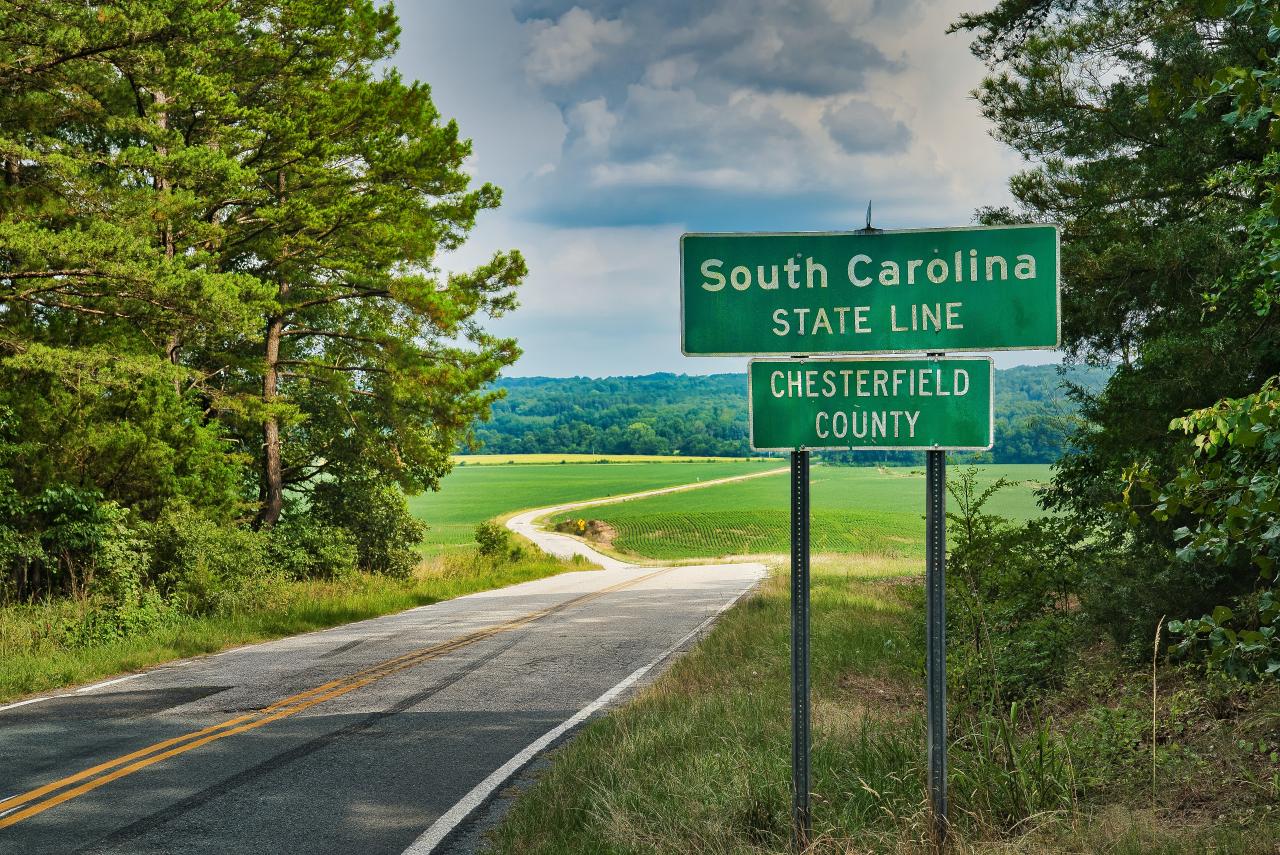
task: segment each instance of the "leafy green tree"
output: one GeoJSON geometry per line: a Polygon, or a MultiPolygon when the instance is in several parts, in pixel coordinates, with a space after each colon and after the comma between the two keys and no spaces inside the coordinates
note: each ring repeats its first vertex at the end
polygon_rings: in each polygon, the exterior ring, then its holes
{"type": "MultiPolygon", "coordinates": [[[[321,480],[345,492],[345,502],[378,510],[346,526],[364,567],[402,573],[413,543],[403,492],[433,487],[498,393],[486,387],[519,354],[514,341],[489,335],[482,321],[515,307],[514,290],[526,271],[519,253],[500,253],[475,270],[443,275],[438,257],[462,244],[480,211],[497,206],[501,193],[489,184],[473,188],[463,166],[471,146],[433,107],[427,87],[384,70],[399,36],[393,8],[370,0],[51,0],[37,4],[0,0],[0,411],[5,414],[0,440],[0,549],[7,562],[39,560],[41,516],[31,508],[64,487],[74,490],[86,519],[119,503],[137,524],[180,517],[191,522],[174,529],[236,541],[235,525],[252,519],[269,529],[281,518],[287,491],[305,491],[321,480]],[[365,547],[384,535],[395,555],[365,547]]],[[[344,537],[324,530],[311,539],[332,546],[332,567],[343,565],[344,537]]]]}
{"type": "Polygon", "coordinates": [[[1259,52],[1273,51],[1264,22],[1233,13],[1236,5],[1212,0],[1125,0],[1102,3],[1061,0],[1005,0],[990,12],[965,16],[955,27],[974,34],[973,50],[991,69],[976,95],[998,138],[1020,152],[1033,164],[1011,180],[1016,211],[985,211],[984,218],[1059,222],[1063,226],[1064,347],[1073,359],[1119,365],[1103,393],[1085,397],[1089,427],[1075,434],[1079,453],[1063,460],[1050,502],[1100,523],[1107,520],[1106,504],[1118,500],[1122,472],[1135,458],[1169,458],[1173,443],[1165,428],[1171,418],[1223,396],[1247,393],[1280,368],[1280,343],[1274,310],[1261,314],[1207,299],[1252,264],[1253,255],[1239,228],[1262,203],[1257,189],[1221,181],[1222,170],[1263,163],[1270,145],[1264,133],[1223,123],[1216,114],[1188,112],[1202,96],[1201,84],[1226,65],[1250,65],[1259,52]]]}
{"type": "Polygon", "coordinates": [[[260,24],[246,33],[248,65],[241,65],[231,87],[245,124],[255,129],[251,155],[257,183],[245,197],[226,200],[220,211],[228,226],[217,257],[220,270],[251,275],[274,293],[260,319],[261,337],[205,354],[203,369],[246,447],[259,447],[260,525],[270,527],[281,517],[286,490],[305,491],[321,476],[363,484],[373,472],[411,492],[434,487],[449,467],[449,454],[468,437],[471,423],[486,412],[497,394],[480,389],[519,356],[514,341],[487,334],[478,319],[508,311],[526,267],[518,252],[500,253],[476,270],[443,277],[436,271],[437,255],[460,246],[481,210],[497,207],[501,193],[489,184],[474,189],[462,167],[471,150],[453,122],[442,121],[425,85],[404,83],[393,70],[376,71],[395,51],[398,29],[391,9],[364,2],[296,0],[261,4],[260,24]]]}
{"type": "Polygon", "coordinates": [[[1221,68],[1250,68],[1276,54],[1269,20],[1255,13],[1257,4],[1204,0],[1120,0],[1104,3],[1063,0],[1004,0],[990,12],[965,16],[955,27],[974,34],[973,50],[992,71],[976,94],[996,136],[1022,153],[1032,165],[1010,181],[1017,209],[982,212],[983,219],[1051,221],[1063,225],[1063,345],[1074,360],[1118,365],[1102,393],[1092,396],[1078,389],[1085,423],[1072,437],[1076,452],[1063,457],[1045,501],[1093,528],[1097,547],[1111,549],[1111,570],[1085,575],[1081,599],[1118,642],[1136,651],[1147,647],[1161,614],[1188,613],[1212,603],[1232,576],[1227,569],[1169,562],[1176,525],[1139,515],[1131,528],[1127,514],[1117,513],[1128,468],[1145,460],[1159,482],[1175,476],[1181,440],[1167,431],[1170,420],[1226,397],[1247,395],[1280,369],[1280,311],[1252,298],[1259,247],[1249,228],[1266,202],[1266,182],[1241,180],[1265,168],[1276,145],[1261,120],[1222,121],[1228,95],[1212,93],[1210,80],[1226,81],[1221,68]]]}
{"type": "Polygon", "coordinates": [[[1262,204],[1245,219],[1248,249],[1253,262],[1231,280],[1222,283],[1205,297],[1210,312],[1225,310],[1233,314],[1251,313],[1265,318],[1280,306],[1280,120],[1280,12],[1261,0],[1245,0],[1235,9],[1235,16],[1267,26],[1268,50],[1260,51],[1248,64],[1227,66],[1218,70],[1211,80],[1201,86],[1208,93],[1188,112],[1188,116],[1221,115],[1223,123],[1239,134],[1266,139],[1268,148],[1261,162],[1246,162],[1224,167],[1211,181],[1226,190],[1260,198],[1262,204]]]}
{"type": "MultiPolygon", "coordinates": [[[[749,456],[745,374],[687,376],[659,373],[635,377],[591,378],[504,378],[497,385],[507,396],[494,404],[491,420],[477,424],[476,433],[485,451],[497,453],[678,454],[689,456],[749,456]]],[[[1052,462],[1062,456],[1068,432],[1078,421],[1077,404],[1061,390],[1064,380],[1095,390],[1105,384],[1109,371],[1077,367],[1060,374],[1056,366],[1022,366],[997,372],[995,462],[1052,462]]],[[[916,453],[825,453],[822,460],[857,465],[886,462],[898,465],[916,465],[923,459],[916,453]]]]}
{"type": "Polygon", "coordinates": [[[88,519],[92,502],[119,503],[141,519],[153,519],[166,503],[180,497],[225,523],[242,511],[242,460],[195,394],[201,379],[185,360],[186,348],[207,340],[253,334],[258,303],[269,293],[245,273],[221,271],[212,262],[223,224],[208,212],[218,199],[241,192],[248,174],[238,161],[234,111],[224,94],[234,71],[214,58],[231,56],[240,19],[226,2],[116,2],[89,4],[56,0],[43,4],[0,3],[0,158],[5,166],[0,208],[0,397],[15,417],[8,477],[15,494],[9,517],[37,537],[44,518],[31,510],[64,488],[76,490],[88,519]]]}
{"type": "Polygon", "coordinates": [[[223,225],[210,211],[216,200],[240,194],[248,174],[238,159],[233,105],[224,94],[235,72],[230,60],[240,20],[228,3],[212,0],[179,3],[142,0],[94,4],[56,0],[39,4],[0,2],[0,153],[5,175],[0,197],[0,301],[5,307],[0,347],[13,354],[33,340],[54,347],[106,343],[117,353],[153,353],[177,364],[185,339],[246,333],[253,328],[253,302],[266,294],[251,276],[220,270],[210,262],[223,225]]]}
{"type": "Polygon", "coordinates": [[[11,415],[0,424],[0,431],[12,451],[1,463],[15,492],[31,498],[57,483],[93,493],[128,508],[145,521],[155,519],[165,505],[176,500],[187,502],[225,523],[243,515],[242,468],[248,459],[235,453],[221,424],[210,420],[174,387],[175,378],[182,379],[182,370],[153,355],[124,355],[102,346],[74,349],[57,349],[30,343],[23,352],[0,361],[0,410],[11,415]]]}

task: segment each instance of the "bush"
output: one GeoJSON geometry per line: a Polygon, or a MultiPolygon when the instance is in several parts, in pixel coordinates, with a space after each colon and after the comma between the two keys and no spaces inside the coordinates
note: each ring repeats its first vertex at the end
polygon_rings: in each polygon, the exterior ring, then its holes
{"type": "Polygon", "coordinates": [[[148,545],[138,532],[126,525],[124,512],[107,503],[105,513],[110,519],[107,536],[99,539],[85,596],[69,603],[67,608],[61,611],[56,628],[56,639],[67,647],[84,647],[117,641],[146,632],[171,621],[176,617],[176,611],[146,579],[150,561],[148,545]]]}
{"type": "Polygon", "coordinates": [[[100,552],[110,548],[111,541],[127,531],[125,510],[113,502],[104,500],[96,489],[61,484],[44,489],[33,497],[25,499],[6,489],[0,489],[0,554],[9,582],[7,586],[18,598],[60,594],[82,595],[92,583],[100,552]]]}
{"type": "Polygon", "coordinates": [[[1198,656],[1211,668],[1217,668],[1238,679],[1280,678],[1280,577],[1280,377],[1272,377],[1255,394],[1225,400],[1172,421],[1170,428],[1189,437],[1173,478],[1162,477],[1162,469],[1150,463],[1130,469],[1124,509],[1134,527],[1145,523],[1172,528],[1171,539],[1180,546],[1168,556],[1171,569],[1194,580],[1168,614],[1186,618],[1202,612],[1200,619],[1170,621],[1171,634],[1182,637],[1177,653],[1198,656]]]}
{"type": "Polygon", "coordinates": [[[498,562],[517,562],[525,558],[527,553],[523,546],[514,542],[508,529],[496,521],[486,521],[477,525],[474,534],[480,555],[498,562]]]}
{"type": "Polygon", "coordinates": [[[352,478],[320,483],[313,493],[311,510],[318,523],[345,531],[355,544],[359,570],[398,578],[408,578],[422,558],[417,549],[429,528],[410,514],[404,494],[398,487],[363,478],[352,478]]]}
{"type": "Polygon", "coordinates": [[[478,551],[482,556],[491,557],[506,556],[511,550],[511,536],[509,531],[506,527],[495,521],[490,520],[479,523],[475,528],[474,538],[478,546],[478,551]]]}
{"type": "Polygon", "coordinates": [[[1008,483],[1003,478],[982,492],[975,487],[976,469],[962,470],[948,487],[960,512],[949,514],[954,546],[948,557],[948,619],[957,697],[978,706],[1005,709],[1012,702],[1061,683],[1081,638],[1082,615],[1072,604],[1082,576],[1095,557],[1085,536],[1075,525],[1052,517],[1015,525],[982,509],[991,496],[1008,483]]]}
{"type": "Polygon", "coordinates": [[[288,578],[295,580],[315,579],[330,580],[342,579],[357,572],[359,553],[354,538],[344,529],[318,522],[310,516],[296,516],[283,521],[270,531],[266,545],[266,556],[269,563],[288,578]]]}
{"type": "Polygon", "coordinates": [[[267,558],[267,536],[242,527],[220,525],[190,508],[180,506],[167,510],[150,528],[152,576],[161,592],[183,613],[197,615],[230,613],[263,602],[269,594],[271,571],[267,558]]]}

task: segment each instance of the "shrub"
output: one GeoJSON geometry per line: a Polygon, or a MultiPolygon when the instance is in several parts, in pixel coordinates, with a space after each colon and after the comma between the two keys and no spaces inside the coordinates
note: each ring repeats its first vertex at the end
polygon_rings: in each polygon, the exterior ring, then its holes
{"type": "Polygon", "coordinates": [[[490,520],[479,523],[475,528],[474,535],[480,555],[488,557],[505,557],[511,550],[511,536],[509,531],[506,527],[495,521],[490,520]]]}
{"type": "Polygon", "coordinates": [[[151,559],[148,545],[140,532],[125,526],[121,513],[115,523],[113,535],[100,544],[96,557],[96,569],[90,589],[91,597],[102,602],[87,612],[82,637],[77,640],[84,645],[114,641],[151,630],[172,620],[176,615],[175,610],[146,579],[151,559]]]}
{"type": "Polygon", "coordinates": [[[4,559],[12,590],[22,599],[47,593],[82,595],[92,583],[99,553],[125,530],[126,512],[114,502],[104,501],[96,489],[60,484],[44,489],[33,497],[25,499],[10,491],[0,491],[0,558],[4,559]]]}
{"type": "Polygon", "coordinates": [[[310,516],[296,516],[283,521],[271,530],[266,545],[266,558],[271,565],[290,579],[298,580],[311,579],[335,580],[347,577],[356,572],[360,554],[354,539],[345,529],[318,522],[310,516]]]}
{"type": "Polygon", "coordinates": [[[159,588],[180,611],[189,614],[226,614],[260,603],[268,596],[271,571],[267,561],[267,536],[239,526],[220,525],[188,507],[179,506],[168,510],[150,527],[152,577],[159,588]]]}
{"type": "Polygon", "coordinates": [[[1280,588],[1280,378],[1272,377],[1255,394],[1225,400],[1172,421],[1169,427],[1190,437],[1173,479],[1164,478],[1153,463],[1131,468],[1124,509],[1135,526],[1149,519],[1154,524],[1173,528],[1171,535],[1178,548],[1169,557],[1171,566],[1202,583],[1187,586],[1188,593],[1170,614],[1184,617],[1204,612],[1200,619],[1170,621],[1171,634],[1183,637],[1175,649],[1179,654],[1200,656],[1206,664],[1244,681],[1266,676],[1280,679],[1280,607],[1275,594],[1280,588]],[[1205,604],[1206,594],[1235,606],[1205,604]]]}
{"type": "Polygon", "coordinates": [[[396,486],[378,482],[370,478],[351,478],[320,483],[312,495],[312,513],[318,523],[345,530],[356,546],[359,570],[407,579],[422,558],[417,548],[426,534],[427,526],[410,515],[404,493],[396,486]]]}
{"type": "Polygon", "coordinates": [[[1011,702],[1060,683],[1079,643],[1082,619],[1072,602],[1085,568],[1094,558],[1086,538],[1077,527],[1061,519],[1047,518],[1016,525],[982,510],[992,495],[1008,483],[1003,478],[981,492],[975,486],[976,469],[962,470],[949,487],[960,512],[948,514],[955,544],[948,557],[948,616],[958,696],[978,705],[1007,709],[1011,702]]]}
{"type": "Polygon", "coordinates": [[[1212,613],[1193,620],[1169,622],[1170,634],[1182,639],[1173,649],[1177,656],[1196,659],[1238,680],[1251,682],[1262,677],[1280,679],[1280,601],[1273,590],[1266,590],[1257,595],[1238,598],[1235,602],[1240,613],[1226,606],[1217,606],[1212,613]]]}

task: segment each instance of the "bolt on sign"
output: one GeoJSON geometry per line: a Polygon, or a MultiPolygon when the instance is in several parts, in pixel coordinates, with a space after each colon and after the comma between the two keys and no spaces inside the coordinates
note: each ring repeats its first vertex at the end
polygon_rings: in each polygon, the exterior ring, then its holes
{"type": "Polygon", "coordinates": [[[813,450],[987,450],[993,447],[993,361],[989,358],[951,358],[915,359],[856,358],[848,359],[754,359],[749,364],[750,444],[755,451],[813,450]]]}
{"type": "Polygon", "coordinates": [[[687,355],[787,355],[925,352],[1056,348],[1060,343],[1059,232],[1055,225],[1031,225],[858,233],[722,234],[685,234],[681,239],[682,301],[682,352],[687,355]]]}

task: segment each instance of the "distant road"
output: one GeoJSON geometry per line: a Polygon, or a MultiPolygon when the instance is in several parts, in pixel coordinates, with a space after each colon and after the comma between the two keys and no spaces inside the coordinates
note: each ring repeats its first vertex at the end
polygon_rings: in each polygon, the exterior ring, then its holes
{"type": "Polygon", "coordinates": [[[522,512],[510,518],[506,523],[509,529],[529,539],[545,552],[563,558],[580,555],[605,568],[626,569],[635,569],[641,566],[619,560],[599,552],[580,540],[571,536],[544,530],[536,524],[539,519],[567,511],[631,501],[671,493],[688,491],[740,481],[783,474],[789,472],[787,467],[763,471],[682,485],[660,488],[618,496],[565,503],[522,512]]]}
{"type": "Polygon", "coordinates": [[[507,525],[554,554],[582,553],[607,569],[565,574],[361,622],[167,665],[57,695],[0,706],[0,853],[414,853],[470,851],[478,837],[474,818],[492,814],[490,798],[513,774],[584,720],[650,678],[765,573],[759,563],[643,568],[598,553],[579,541],[535,528],[534,518],[591,503],[573,503],[518,514],[507,525]]]}

